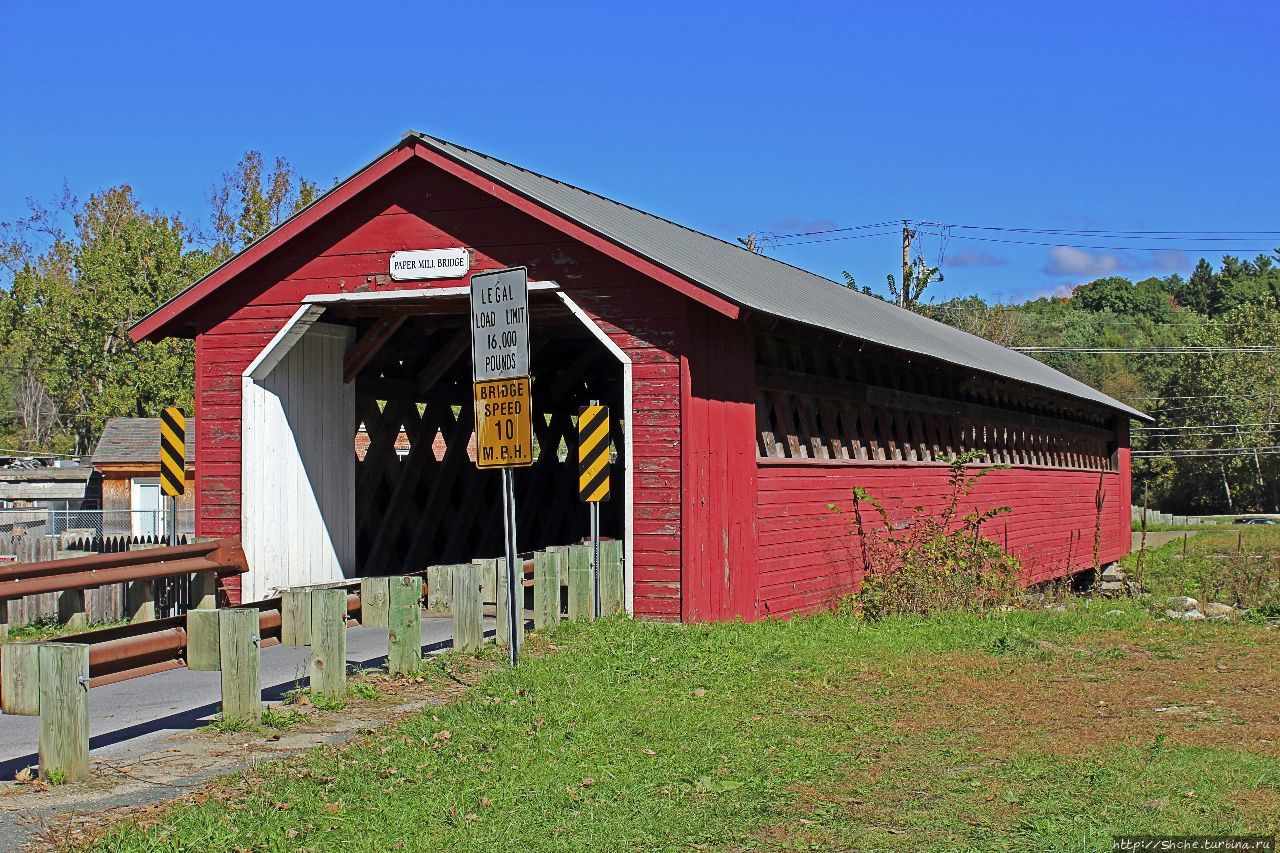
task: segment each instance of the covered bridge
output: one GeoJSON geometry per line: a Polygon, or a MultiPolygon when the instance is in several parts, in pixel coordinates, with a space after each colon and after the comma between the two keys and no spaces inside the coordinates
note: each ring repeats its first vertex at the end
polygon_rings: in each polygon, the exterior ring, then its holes
{"type": "Polygon", "coordinates": [[[603,534],[625,540],[626,605],[638,616],[685,620],[776,615],[819,607],[852,588],[860,572],[848,521],[827,509],[833,502],[847,507],[854,484],[868,487],[891,508],[935,504],[944,492],[948,455],[971,450],[1010,467],[985,477],[972,500],[1013,506],[993,534],[1021,556],[1036,580],[1091,566],[1095,525],[1101,531],[1100,559],[1112,561],[1129,550],[1129,419],[1142,414],[1028,357],[869,297],[818,276],[561,182],[424,134],[410,132],[387,152],[138,323],[135,340],[182,336],[196,340],[197,528],[201,536],[241,535],[252,569],[234,595],[257,599],[284,585],[457,562],[501,553],[500,477],[473,466],[467,286],[469,272],[520,265],[529,269],[537,463],[516,475],[520,547],[530,549],[577,541],[587,532],[588,514],[575,500],[574,415],[590,398],[612,407],[618,487],[603,514],[603,534]],[[465,248],[467,267],[448,279],[401,281],[391,275],[392,252],[465,248]],[[369,437],[362,455],[352,449],[359,430],[369,437]]]}

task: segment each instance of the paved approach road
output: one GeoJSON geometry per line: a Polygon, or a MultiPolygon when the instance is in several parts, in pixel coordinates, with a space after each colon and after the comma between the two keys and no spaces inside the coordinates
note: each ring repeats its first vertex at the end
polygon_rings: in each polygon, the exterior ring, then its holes
{"type": "MultiPolygon", "coordinates": [[[[92,688],[89,697],[91,758],[126,759],[174,732],[201,727],[217,714],[220,700],[220,678],[218,672],[193,672],[182,668],[92,688]]],[[[305,647],[270,646],[261,651],[262,689],[266,700],[280,699],[286,691],[307,684],[310,649],[305,647]]],[[[0,779],[11,780],[19,769],[36,764],[39,723],[36,717],[1,715],[0,720],[0,779]]],[[[388,632],[385,628],[349,628],[347,636],[347,664],[373,667],[386,658],[388,632]]],[[[431,652],[449,647],[452,642],[452,618],[423,616],[422,635],[424,649],[431,652]]]]}

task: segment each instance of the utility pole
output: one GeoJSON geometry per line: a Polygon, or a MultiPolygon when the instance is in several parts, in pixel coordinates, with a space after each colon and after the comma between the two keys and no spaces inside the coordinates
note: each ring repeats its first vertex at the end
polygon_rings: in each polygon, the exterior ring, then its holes
{"type": "Polygon", "coordinates": [[[908,307],[908,278],[910,266],[910,254],[912,241],[917,232],[910,227],[910,220],[903,219],[902,224],[902,268],[901,273],[899,302],[902,307],[908,307]]]}

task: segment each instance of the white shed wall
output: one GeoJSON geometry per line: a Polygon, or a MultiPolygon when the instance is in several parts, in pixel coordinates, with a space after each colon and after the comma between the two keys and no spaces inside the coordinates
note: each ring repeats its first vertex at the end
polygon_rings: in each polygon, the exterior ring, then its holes
{"type": "Polygon", "coordinates": [[[354,383],[343,383],[343,358],[354,337],[354,329],[317,322],[307,327],[308,316],[294,328],[303,334],[279,335],[243,377],[242,540],[250,570],[243,580],[245,601],[267,599],[283,586],[332,581],[355,574],[354,442],[355,412],[354,383]]]}

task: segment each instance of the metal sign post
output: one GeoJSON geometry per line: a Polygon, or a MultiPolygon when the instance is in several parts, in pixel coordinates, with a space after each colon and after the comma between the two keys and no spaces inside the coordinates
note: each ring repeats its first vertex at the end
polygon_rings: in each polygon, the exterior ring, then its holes
{"type": "Polygon", "coordinates": [[[578,421],[579,499],[588,503],[590,510],[590,526],[594,604],[594,617],[598,619],[602,614],[600,567],[600,503],[610,498],[610,430],[609,409],[593,400],[590,405],[580,408],[578,421]]]}
{"type": "Polygon", "coordinates": [[[520,623],[523,617],[523,579],[518,558],[514,479],[514,468],[533,465],[531,387],[529,368],[529,319],[526,268],[516,268],[473,274],[470,287],[473,384],[476,430],[476,465],[481,469],[498,468],[502,473],[504,541],[508,598],[509,658],[513,667],[519,661],[520,623]]]}

